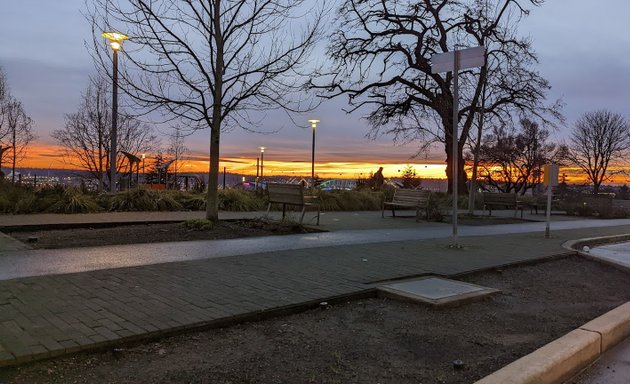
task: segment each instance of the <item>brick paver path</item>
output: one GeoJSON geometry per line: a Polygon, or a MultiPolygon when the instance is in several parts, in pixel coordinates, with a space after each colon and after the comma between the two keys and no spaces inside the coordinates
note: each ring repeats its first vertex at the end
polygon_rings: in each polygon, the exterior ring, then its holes
{"type": "Polygon", "coordinates": [[[13,364],[37,358],[48,357],[140,337],[146,337],[221,321],[237,321],[246,316],[370,290],[379,281],[424,274],[450,275],[565,253],[561,245],[564,240],[629,232],[630,226],[556,231],[552,239],[543,239],[541,233],[462,238],[463,249],[449,249],[450,239],[412,241],[327,247],[162,264],[0,281],[0,365],[13,364]]]}

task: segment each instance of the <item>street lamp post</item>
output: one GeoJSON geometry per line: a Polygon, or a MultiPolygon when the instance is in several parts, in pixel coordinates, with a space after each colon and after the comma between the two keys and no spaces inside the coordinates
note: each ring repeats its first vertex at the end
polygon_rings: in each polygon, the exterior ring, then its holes
{"type": "Polygon", "coordinates": [[[117,32],[104,32],[102,36],[109,40],[113,53],[113,72],[112,77],[113,81],[112,100],[112,119],[111,142],[110,149],[111,153],[110,166],[110,193],[116,193],[116,171],[117,149],[117,132],[118,104],[118,51],[122,48],[122,44],[124,40],[128,39],[128,36],[117,32]]]}
{"type": "Polygon", "coordinates": [[[260,178],[262,183],[264,171],[264,152],[266,148],[267,147],[259,147],[260,149],[260,178]]]}
{"type": "Polygon", "coordinates": [[[315,136],[317,125],[317,124],[321,121],[316,119],[312,119],[307,122],[311,123],[312,131],[312,163],[311,182],[314,187],[315,178],[314,176],[315,174],[314,170],[315,168],[315,136]]]}
{"type": "Polygon", "coordinates": [[[144,154],[141,154],[142,161],[143,175],[144,182],[146,185],[146,177],[145,162],[146,154],[142,153],[144,154]]]}

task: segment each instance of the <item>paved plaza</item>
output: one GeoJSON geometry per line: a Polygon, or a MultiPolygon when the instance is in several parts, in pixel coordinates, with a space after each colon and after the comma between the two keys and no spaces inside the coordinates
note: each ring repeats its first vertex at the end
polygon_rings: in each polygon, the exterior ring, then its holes
{"type": "MultiPolygon", "coordinates": [[[[190,328],[232,323],[335,299],[374,292],[376,285],[406,277],[434,275],[452,277],[472,271],[564,254],[569,252],[561,246],[566,240],[630,232],[630,220],[558,220],[552,223],[552,238],[544,239],[544,222],[530,222],[519,224],[460,227],[459,247],[453,247],[449,224],[419,222],[405,218],[380,218],[380,212],[329,212],[322,216],[322,227],[331,232],[263,238],[50,250],[17,249],[10,239],[0,239],[0,365],[8,365],[126,341],[162,335],[190,328]]],[[[82,222],[180,220],[203,213],[65,215],[3,216],[1,225],[27,225],[76,221],[82,222]]]]}

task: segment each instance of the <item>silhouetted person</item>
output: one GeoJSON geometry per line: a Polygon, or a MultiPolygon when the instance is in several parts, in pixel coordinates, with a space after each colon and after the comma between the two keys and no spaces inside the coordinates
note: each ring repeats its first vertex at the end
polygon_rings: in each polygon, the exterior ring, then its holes
{"type": "Polygon", "coordinates": [[[384,167],[380,167],[378,171],[373,175],[372,180],[374,190],[381,190],[384,182],[384,177],[382,172],[384,167]]]}

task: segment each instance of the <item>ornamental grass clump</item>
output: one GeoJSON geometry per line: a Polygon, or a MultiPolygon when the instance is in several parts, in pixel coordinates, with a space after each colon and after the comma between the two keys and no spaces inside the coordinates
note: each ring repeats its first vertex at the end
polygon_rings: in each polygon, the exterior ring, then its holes
{"type": "Polygon", "coordinates": [[[70,187],[65,189],[58,199],[46,209],[46,212],[71,214],[76,213],[88,213],[99,212],[101,208],[91,195],[83,193],[77,188],[70,187]]]}
{"type": "Polygon", "coordinates": [[[264,199],[253,192],[232,189],[228,189],[223,191],[219,192],[219,210],[244,212],[245,211],[254,211],[263,209],[265,205],[264,199]]]}

